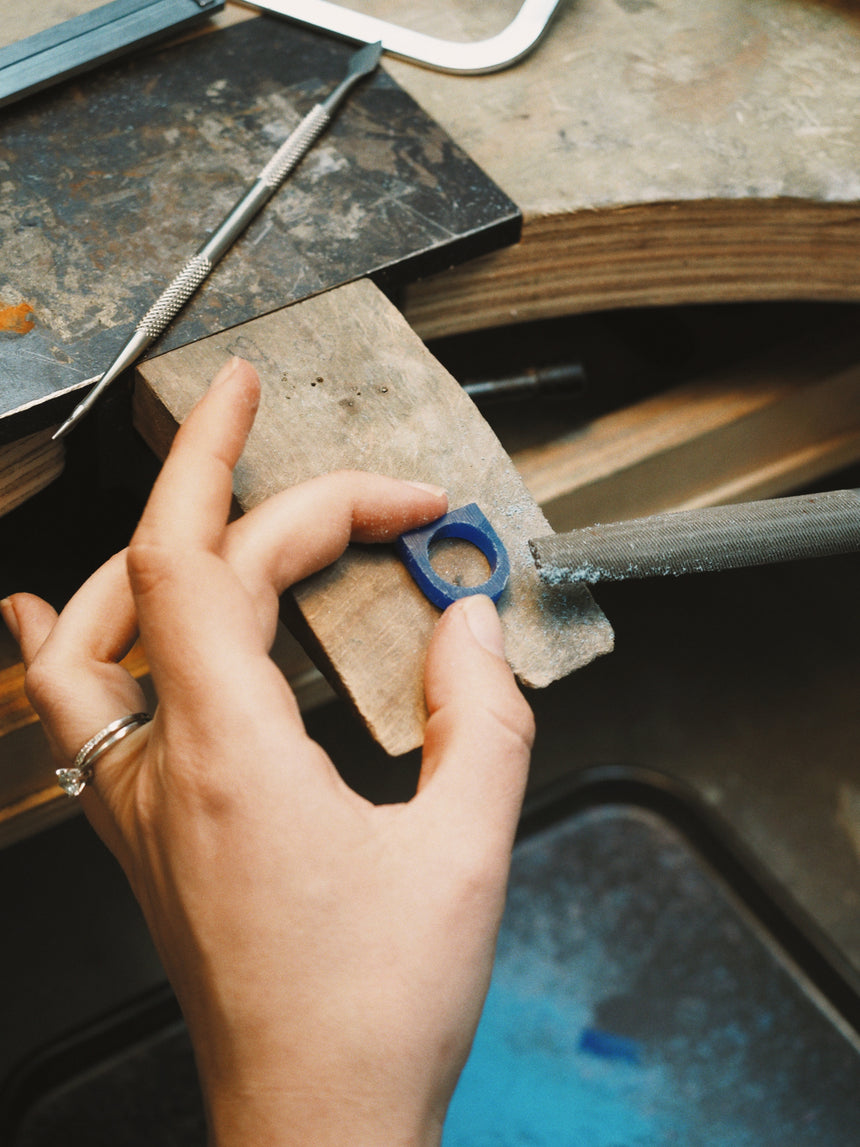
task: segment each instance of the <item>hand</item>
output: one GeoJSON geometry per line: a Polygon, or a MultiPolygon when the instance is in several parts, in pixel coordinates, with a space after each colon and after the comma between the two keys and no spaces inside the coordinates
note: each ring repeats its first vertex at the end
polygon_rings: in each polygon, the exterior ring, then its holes
{"type": "Polygon", "coordinates": [[[59,616],[41,599],[18,593],[2,607],[28,668],[27,689],[60,762],[67,765],[87,738],[115,718],[143,708],[139,687],[117,663],[139,629],[160,701],[152,722],[106,752],[80,799],[85,813],[122,865],[140,903],[186,1018],[197,1058],[214,1144],[386,1145],[438,1143],[447,1106],[470,1046],[487,990],[532,737],[532,718],[504,659],[500,624],[490,600],[479,595],[461,600],[442,615],[427,654],[426,685],[429,719],[417,795],[406,804],[374,807],[348,788],[320,747],[306,736],[293,693],[267,654],[275,632],[278,596],[286,587],[337,558],[349,541],[380,542],[437,517],[447,509],[443,491],[364,473],[326,475],[285,491],[228,526],[232,472],[256,413],[260,385],[251,367],[235,359],[223,369],[178,434],[127,552],[112,559],[87,582],[59,616]]]}

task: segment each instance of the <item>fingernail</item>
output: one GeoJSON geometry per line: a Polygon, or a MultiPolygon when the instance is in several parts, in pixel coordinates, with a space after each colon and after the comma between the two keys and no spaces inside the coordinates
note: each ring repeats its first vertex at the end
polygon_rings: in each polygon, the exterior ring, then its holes
{"type": "Polygon", "coordinates": [[[5,598],[0,601],[0,612],[9,631],[17,644],[20,644],[20,627],[13,603],[10,598],[5,598]]]}
{"type": "Polygon", "coordinates": [[[434,485],[418,481],[409,480],[408,484],[414,487],[432,494],[438,497],[444,497],[448,494],[445,489],[436,485],[434,485]]]}
{"type": "Polygon", "coordinates": [[[493,602],[485,595],[478,594],[462,599],[467,623],[476,641],[485,649],[496,656],[505,659],[504,637],[500,620],[493,602]]]}
{"type": "Polygon", "coordinates": [[[238,356],[234,356],[221,367],[212,380],[210,384],[210,390],[226,382],[232,377],[241,361],[238,356]]]}

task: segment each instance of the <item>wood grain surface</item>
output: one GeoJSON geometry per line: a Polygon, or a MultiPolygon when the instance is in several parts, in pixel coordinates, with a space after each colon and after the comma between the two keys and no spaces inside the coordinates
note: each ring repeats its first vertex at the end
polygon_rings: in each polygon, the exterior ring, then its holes
{"type": "MultiPolygon", "coordinates": [[[[526,543],[549,526],[493,432],[454,379],[433,358],[397,312],[373,285],[365,280],[325,294],[140,365],[135,422],[155,451],[163,456],[173,432],[228,355],[240,354],[256,365],[265,388],[257,421],[235,475],[234,493],[245,510],[284,487],[325,472],[345,468],[363,469],[444,485],[452,508],[476,501],[506,545],[512,577],[499,603],[509,662],[523,685],[540,687],[564,676],[612,648],[611,628],[587,591],[564,592],[542,586],[526,543]]],[[[294,600],[339,687],[352,701],[375,737],[394,756],[421,744],[426,713],[423,695],[423,657],[439,612],[424,597],[390,547],[353,547],[340,561],[294,588],[294,600]]]]}
{"type": "Polygon", "coordinates": [[[14,509],[42,489],[62,473],[65,461],[65,451],[62,442],[52,441],[50,430],[29,435],[15,442],[0,447],[0,517],[14,509]]]}

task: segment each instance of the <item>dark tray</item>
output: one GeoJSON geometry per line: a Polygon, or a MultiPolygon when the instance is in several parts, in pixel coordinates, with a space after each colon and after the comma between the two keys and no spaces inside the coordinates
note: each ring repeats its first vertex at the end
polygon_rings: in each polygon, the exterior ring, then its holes
{"type": "Polygon", "coordinates": [[[850,972],[767,882],[724,831],[668,780],[658,775],[619,769],[583,773],[575,784],[548,794],[523,823],[487,1006],[446,1125],[444,1147],[632,1147],[677,1144],[687,1147],[790,1147],[854,1145],[860,1120],[860,997],[850,972]]]}
{"type": "MultiPolygon", "coordinates": [[[[662,776],[620,768],[584,773],[567,786],[542,795],[524,816],[488,1003],[446,1125],[444,1147],[632,1147],[671,1144],[746,1147],[854,1144],[860,1119],[860,995],[854,976],[718,825],[662,776]]],[[[188,1040],[172,998],[165,988],[48,1050],[22,1067],[4,1089],[0,1141],[10,1147],[204,1145],[203,1119],[188,1040]]]]}

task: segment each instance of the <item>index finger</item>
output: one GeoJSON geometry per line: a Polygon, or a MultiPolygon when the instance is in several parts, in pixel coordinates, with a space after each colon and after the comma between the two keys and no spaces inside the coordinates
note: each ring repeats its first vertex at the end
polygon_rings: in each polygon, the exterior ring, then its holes
{"type": "Polygon", "coordinates": [[[180,428],[152,491],[134,536],[134,542],[204,550],[217,550],[229,515],[232,493],[232,474],[253,423],[259,402],[260,382],[256,370],[244,360],[234,357],[218,372],[205,395],[192,410],[180,428]]]}
{"type": "Polygon", "coordinates": [[[251,364],[235,357],[218,372],[203,398],[193,408],[178,431],[127,551],[127,568],[143,642],[160,700],[192,701],[201,711],[236,682],[249,685],[261,668],[260,654],[267,654],[254,610],[233,570],[220,558],[232,497],[232,475],[256,414],[260,391],[259,377],[251,364]]]}

